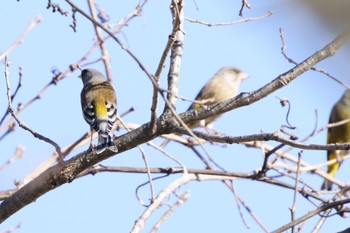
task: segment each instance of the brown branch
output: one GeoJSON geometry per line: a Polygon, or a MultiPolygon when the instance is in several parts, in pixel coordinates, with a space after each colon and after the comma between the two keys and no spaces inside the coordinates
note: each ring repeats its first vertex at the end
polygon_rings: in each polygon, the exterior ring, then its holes
{"type": "MultiPolygon", "coordinates": [[[[17,110],[16,114],[18,115],[19,114],[25,109],[37,100],[41,99],[44,94],[49,87],[56,84],[69,74],[69,73],[74,71],[78,66],[82,67],[86,66],[86,64],[82,65],[81,66],[82,62],[86,61],[93,51],[98,47],[101,42],[97,40],[91,47],[80,59],[70,65],[68,68],[61,72],[56,73],[52,80],[41,89],[37,95],[24,104],[23,104],[21,108],[17,110]]],[[[0,132],[4,130],[7,127],[11,127],[14,123],[14,119],[10,119],[3,127],[0,127],[0,132]]],[[[126,22],[130,21],[133,16],[136,16],[131,14],[130,18],[125,18],[126,22]]],[[[110,38],[112,38],[108,35],[102,39],[105,41],[110,38]]],[[[116,30],[112,33],[117,33],[120,29],[120,28],[116,30]]]]}
{"type": "MultiPolygon", "coordinates": [[[[19,114],[33,103],[38,100],[42,98],[42,97],[48,89],[50,87],[55,85],[60,81],[66,77],[69,73],[74,72],[74,71],[79,65],[79,67],[83,67],[85,66],[80,64],[85,61],[92,53],[97,47],[98,46],[100,42],[96,41],[92,46],[86,53],[85,55],[78,60],[63,71],[61,72],[55,73],[54,76],[51,81],[44,86],[35,96],[24,104],[16,111],[16,115],[18,115],[19,114]]],[[[0,132],[4,130],[5,128],[9,127],[14,123],[14,119],[10,119],[4,126],[0,127],[0,132]]]]}
{"type": "Polygon", "coordinates": [[[323,48],[312,55],[288,71],[282,74],[278,77],[273,80],[269,83],[257,90],[251,93],[243,93],[229,100],[216,104],[209,106],[205,109],[201,108],[197,110],[191,110],[187,112],[180,115],[181,119],[186,123],[200,120],[216,115],[221,114],[234,109],[248,105],[258,101],[272,93],[277,90],[287,85],[292,81],[305,72],[311,69],[314,65],[323,60],[334,55],[345,42],[348,41],[350,34],[350,29],[346,29],[331,42],[323,48]]]}
{"type": "MultiPolygon", "coordinates": [[[[323,163],[322,165],[312,165],[302,160],[300,160],[300,164],[302,167],[298,168],[303,172],[312,172],[318,175],[323,178],[325,178],[331,181],[341,187],[345,187],[346,183],[342,182],[337,179],[336,179],[325,172],[319,169],[324,166],[328,166],[330,164],[335,163],[338,161],[335,159],[323,163]]],[[[245,142],[244,144],[250,147],[254,147],[263,149],[268,151],[273,149],[273,147],[261,141],[255,141],[251,142],[245,142]]],[[[274,152],[280,157],[291,162],[296,164],[298,163],[298,159],[284,151],[278,150],[274,152]]],[[[296,172],[296,169],[292,169],[290,168],[288,169],[292,172],[296,172]]],[[[350,159],[350,154],[349,156],[345,156],[344,159],[350,159]]]]}
{"type": "MultiPolygon", "coordinates": [[[[334,150],[350,150],[350,143],[333,143],[324,145],[318,144],[306,144],[294,141],[294,140],[283,137],[279,131],[272,133],[267,133],[257,134],[242,136],[221,136],[211,135],[203,132],[197,131],[192,131],[196,136],[207,141],[214,142],[230,144],[233,144],[254,141],[273,141],[280,142],[287,145],[296,148],[308,150],[325,150],[329,151],[334,150]]],[[[176,128],[176,132],[186,135],[188,135],[187,131],[179,127],[176,128]]]]}
{"type": "MultiPolygon", "coordinates": [[[[35,200],[44,194],[58,187],[63,184],[70,182],[82,171],[91,166],[114,155],[112,152],[107,150],[98,156],[94,154],[84,152],[76,155],[63,163],[55,165],[42,173],[35,179],[24,186],[0,204],[0,222],[4,221],[14,213],[35,200]]],[[[314,54],[298,65],[281,75],[271,82],[250,94],[246,93],[240,95],[235,98],[222,103],[210,106],[206,109],[193,110],[179,115],[185,123],[206,118],[213,115],[226,112],[256,102],[288,84],[317,63],[335,54],[339,49],[348,39],[349,35],[349,31],[345,31],[322,49],[314,54]]],[[[151,129],[149,123],[144,124],[138,128],[116,138],[114,142],[118,147],[119,153],[124,152],[141,144],[149,141],[162,134],[172,133],[173,128],[171,128],[165,123],[163,118],[157,119],[157,132],[154,134],[149,134],[151,129]]],[[[322,149],[333,149],[337,147],[348,148],[349,150],[349,145],[343,144],[342,146],[336,145],[324,145],[322,149]]],[[[265,182],[270,182],[276,185],[282,185],[266,178],[265,182]]],[[[318,196],[315,194],[309,193],[310,196],[318,196]]],[[[242,139],[237,138],[238,141],[242,139]]]]}

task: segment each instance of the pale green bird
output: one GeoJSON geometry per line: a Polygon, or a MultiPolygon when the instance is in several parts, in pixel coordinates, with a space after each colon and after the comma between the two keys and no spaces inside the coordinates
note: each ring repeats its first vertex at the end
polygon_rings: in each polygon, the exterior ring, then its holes
{"type": "MultiPolygon", "coordinates": [[[[194,103],[189,107],[187,111],[197,109],[222,102],[230,99],[236,96],[239,90],[240,85],[242,81],[249,77],[247,74],[236,67],[230,66],[222,68],[207,82],[196,96],[195,100],[203,103],[194,103]]],[[[187,124],[188,127],[192,129],[199,127],[208,127],[222,114],[214,116],[198,121],[192,122],[187,124]]]]}
{"type": "Polygon", "coordinates": [[[113,126],[116,121],[117,117],[117,100],[115,92],[112,86],[106,79],[102,73],[97,70],[93,69],[84,69],[81,74],[81,78],[84,86],[81,92],[81,105],[83,113],[84,118],[91,128],[98,132],[98,144],[96,148],[96,153],[101,153],[107,148],[115,152],[119,151],[111,139],[110,133],[113,126]]]}
{"type": "MultiPolygon", "coordinates": [[[[222,68],[209,80],[207,82],[196,96],[195,101],[201,103],[194,103],[189,107],[187,111],[197,109],[218,103],[228,100],[236,96],[238,93],[241,82],[247,78],[248,78],[248,75],[237,67],[228,66],[222,68]]],[[[218,115],[214,116],[198,121],[187,123],[187,126],[192,129],[199,127],[211,128],[212,124],[221,114],[218,115]]],[[[161,142],[161,147],[163,147],[170,141],[166,139],[162,144],[161,142]]]]}
{"type": "MultiPolygon", "coordinates": [[[[334,123],[342,121],[350,118],[350,90],[346,90],[345,92],[338,102],[334,105],[329,118],[329,123],[334,123]]],[[[350,122],[334,127],[328,129],[327,140],[327,144],[334,143],[346,143],[350,142],[350,122]]],[[[350,152],[339,150],[333,151],[327,151],[327,159],[330,160],[338,158],[345,155],[350,152]]],[[[327,173],[332,176],[335,176],[335,174],[339,168],[340,163],[335,163],[328,166],[327,173]]],[[[332,182],[325,180],[321,187],[321,190],[332,190],[332,182]]]]}

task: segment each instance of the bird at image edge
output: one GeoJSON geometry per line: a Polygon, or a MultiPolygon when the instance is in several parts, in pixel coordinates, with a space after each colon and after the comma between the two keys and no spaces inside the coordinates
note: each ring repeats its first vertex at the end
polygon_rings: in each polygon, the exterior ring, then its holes
{"type": "Polygon", "coordinates": [[[117,118],[117,100],[115,92],[111,85],[100,71],[93,69],[84,69],[81,74],[81,78],[83,83],[83,88],[81,92],[81,104],[84,120],[89,124],[91,129],[95,130],[98,134],[98,145],[93,148],[91,143],[91,148],[98,154],[103,152],[107,148],[113,152],[117,152],[118,150],[111,138],[110,133],[117,118]]]}
{"type": "MultiPolygon", "coordinates": [[[[340,99],[333,107],[329,119],[329,123],[334,123],[349,119],[350,120],[350,90],[346,90],[342,97],[340,99]]],[[[327,135],[327,144],[334,143],[346,143],[350,142],[350,122],[345,123],[338,126],[329,128],[327,135]]],[[[333,151],[327,151],[327,160],[337,159],[340,161],[342,156],[347,155],[348,151],[337,150],[333,151]]],[[[340,163],[338,162],[328,166],[327,173],[334,177],[338,169],[339,169],[340,163]]],[[[329,180],[325,180],[321,187],[321,190],[332,190],[332,182],[328,181],[329,180]]]]}

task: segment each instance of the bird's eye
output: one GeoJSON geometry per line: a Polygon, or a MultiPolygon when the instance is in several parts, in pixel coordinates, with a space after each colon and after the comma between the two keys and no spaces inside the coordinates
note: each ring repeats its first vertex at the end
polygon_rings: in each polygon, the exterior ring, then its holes
{"type": "Polygon", "coordinates": [[[91,78],[92,76],[91,72],[85,69],[85,70],[82,71],[82,76],[86,77],[87,78],[91,78]]]}

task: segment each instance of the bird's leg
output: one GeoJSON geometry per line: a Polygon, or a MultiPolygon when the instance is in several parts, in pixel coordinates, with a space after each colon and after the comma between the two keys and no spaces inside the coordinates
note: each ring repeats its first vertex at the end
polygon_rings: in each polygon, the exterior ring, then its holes
{"type": "Polygon", "coordinates": [[[93,129],[91,126],[90,131],[90,140],[89,151],[94,152],[93,137],[93,129]]]}
{"type": "Polygon", "coordinates": [[[108,136],[110,137],[108,137],[107,145],[109,150],[116,153],[117,151],[118,153],[118,149],[113,140],[115,135],[113,133],[113,137],[108,136]]]}
{"type": "Polygon", "coordinates": [[[343,160],[343,156],[347,154],[347,152],[339,150],[338,150],[335,152],[337,163],[341,164],[343,160]]]}

